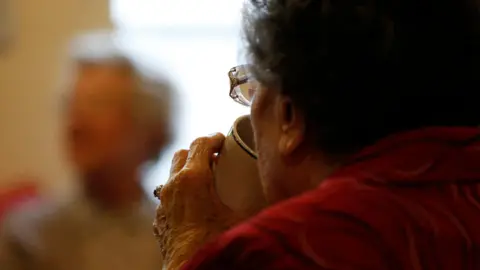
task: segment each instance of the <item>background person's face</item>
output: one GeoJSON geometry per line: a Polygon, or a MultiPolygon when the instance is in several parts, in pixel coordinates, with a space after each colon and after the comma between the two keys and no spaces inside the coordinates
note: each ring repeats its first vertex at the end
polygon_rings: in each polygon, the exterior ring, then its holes
{"type": "Polygon", "coordinates": [[[122,68],[116,67],[96,65],[81,65],[78,70],[77,76],[68,99],[67,110],[67,125],[66,129],[68,154],[73,164],[80,173],[87,173],[111,167],[121,166],[134,156],[135,132],[132,110],[132,92],[133,80],[131,74],[122,68]]]}

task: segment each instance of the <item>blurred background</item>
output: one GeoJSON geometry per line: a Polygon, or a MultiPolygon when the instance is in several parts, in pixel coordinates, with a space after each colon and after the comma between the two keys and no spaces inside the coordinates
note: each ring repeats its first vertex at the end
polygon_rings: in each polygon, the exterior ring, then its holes
{"type": "Polygon", "coordinates": [[[160,269],[163,262],[151,228],[156,206],[152,190],[167,180],[173,153],[180,148],[188,148],[194,138],[217,132],[227,133],[236,117],[248,113],[248,108],[234,102],[229,95],[230,82],[227,74],[232,67],[243,63],[240,34],[241,0],[0,0],[0,269],[56,269],[60,270],[89,269],[160,269]],[[170,103],[172,90],[175,101],[170,103]]]}
{"type": "Polygon", "coordinates": [[[154,187],[167,179],[172,153],[179,148],[186,148],[194,138],[218,131],[227,132],[236,117],[248,113],[248,109],[232,102],[228,94],[229,84],[227,73],[230,68],[242,62],[239,35],[241,0],[94,0],[0,0],[0,195],[8,193],[30,194],[37,190],[42,194],[61,200],[76,192],[74,176],[64,158],[59,129],[61,115],[58,108],[58,83],[64,66],[66,45],[75,35],[97,29],[110,29],[120,32],[124,46],[129,52],[161,71],[171,78],[177,88],[181,109],[177,114],[178,135],[157,164],[145,176],[143,184],[150,194],[154,187]]]}

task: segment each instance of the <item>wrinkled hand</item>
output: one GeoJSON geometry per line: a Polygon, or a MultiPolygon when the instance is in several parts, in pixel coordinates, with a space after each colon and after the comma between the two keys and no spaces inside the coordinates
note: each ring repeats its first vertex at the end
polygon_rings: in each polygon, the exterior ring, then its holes
{"type": "Polygon", "coordinates": [[[221,202],[214,188],[213,173],[211,167],[213,160],[223,144],[224,137],[221,133],[213,136],[198,138],[191,145],[189,150],[181,150],[175,153],[172,163],[170,177],[166,184],[156,189],[155,194],[160,200],[154,224],[154,232],[160,244],[166,269],[178,269],[184,262],[190,258],[197,249],[207,241],[236,223],[241,218],[236,218],[232,211],[221,202]]]}

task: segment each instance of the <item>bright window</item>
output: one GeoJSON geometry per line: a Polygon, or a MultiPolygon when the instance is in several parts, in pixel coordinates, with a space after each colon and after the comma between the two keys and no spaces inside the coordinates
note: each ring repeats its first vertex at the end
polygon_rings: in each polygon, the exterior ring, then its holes
{"type": "Polygon", "coordinates": [[[243,2],[239,0],[117,0],[111,0],[111,6],[112,18],[118,30],[123,33],[124,43],[129,51],[150,65],[157,67],[170,76],[178,88],[182,111],[178,118],[179,131],[177,140],[166,152],[157,166],[146,179],[144,187],[148,190],[153,190],[154,186],[163,183],[168,177],[171,159],[174,152],[178,149],[188,147],[191,141],[197,137],[220,131],[226,133],[235,119],[240,115],[249,113],[249,109],[233,102],[228,95],[229,85],[227,73],[230,68],[242,62],[239,56],[240,10],[243,2]]]}

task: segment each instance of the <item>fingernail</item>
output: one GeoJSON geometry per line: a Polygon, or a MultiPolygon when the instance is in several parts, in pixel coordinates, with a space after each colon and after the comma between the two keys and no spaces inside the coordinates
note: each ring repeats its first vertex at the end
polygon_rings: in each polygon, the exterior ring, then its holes
{"type": "Polygon", "coordinates": [[[216,133],[211,133],[207,136],[212,137],[213,137],[219,134],[217,133],[219,132],[214,132],[216,133]]]}

